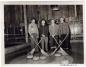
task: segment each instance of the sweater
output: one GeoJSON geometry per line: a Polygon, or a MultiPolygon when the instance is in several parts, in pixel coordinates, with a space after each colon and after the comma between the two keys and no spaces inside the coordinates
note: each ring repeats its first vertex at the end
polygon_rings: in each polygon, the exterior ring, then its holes
{"type": "Polygon", "coordinates": [[[30,25],[29,23],[28,29],[28,33],[31,35],[34,33],[38,35],[39,35],[38,28],[36,24],[31,23],[30,25]]]}
{"type": "Polygon", "coordinates": [[[41,38],[43,34],[44,35],[47,37],[48,37],[49,33],[49,27],[46,25],[43,26],[40,26],[39,29],[39,34],[41,38]]]}
{"type": "Polygon", "coordinates": [[[59,34],[58,30],[59,28],[57,24],[53,24],[55,25],[49,25],[49,30],[50,36],[54,35],[58,35],[59,34]]]}

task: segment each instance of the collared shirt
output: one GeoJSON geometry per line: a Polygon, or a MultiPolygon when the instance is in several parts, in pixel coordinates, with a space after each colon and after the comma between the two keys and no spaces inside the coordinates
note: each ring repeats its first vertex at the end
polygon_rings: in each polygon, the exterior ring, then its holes
{"type": "Polygon", "coordinates": [[[59,26],[59,32],[60,36],[62,34],[68,34],[70,29],[69,26],[69,24],[64,22],[65,23],[60,23],[59,26]]]}

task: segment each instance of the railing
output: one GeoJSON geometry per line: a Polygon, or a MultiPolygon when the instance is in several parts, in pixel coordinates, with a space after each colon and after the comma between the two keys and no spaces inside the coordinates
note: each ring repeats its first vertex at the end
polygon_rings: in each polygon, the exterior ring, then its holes
{"type": "Polygon", "coordinates": [[[14,45],[12,46],[17,45],[21,43],[25,43],[25,39],[24,26],[10,26],[9,24],[9,26],[5,28],[5,32],[4,36],[5,40],[5,47],[11,46],[14,45]]]}
{"type": "MultiPolygon", "coordinates": [[[[4,33],[5,39],[5,45],[6,45],[9,44],[7,45],[13,44],[22,43],[23,42],[24,43],[26,38],[25,37],[25,30],[24,26],[10,26],[9,24],[9,26],[5,28],[5,35],[4,33]]],[[[72,21],[74,22],[69,22],[71,33],[71,40],[83,40],[83,25],[81,20],[79,21],[74,21],[76,22],[72,21]]]]}

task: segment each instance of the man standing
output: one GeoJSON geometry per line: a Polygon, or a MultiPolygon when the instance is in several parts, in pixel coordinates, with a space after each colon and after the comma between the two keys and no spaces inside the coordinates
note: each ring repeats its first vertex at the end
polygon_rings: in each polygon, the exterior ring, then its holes
{"type": "Polygon", "coordinates": [[[57,46],[59,45],[55,42],[57,41],[58,43],[58,25],[54,22],[56,21],[52,19],[50,22],[52,23],[49,25],[49,29],[50,37],[49,36],[50,40],[50,44],[51,50],[53,46],[57,46]]]}
{"type": "MultiPolygon", "coordinates": [[[[28,27],[28,32],[30,36],[31,44],[31,49],[35,48],[35,50],[37,52],[38,52],[38,48],[36,48],[35,47],[37,43],[38,45],[38,41],[39,35],[38,28],[36,22],[36,20],[34,19],[32,19],[31,22],[28,27]]],[[[33,51],[32,54],[34,53],[33,51]]]]}
{"type": "Polygon", "coordinates": [[[60,46],[66,51],[71,49],[70,40],[70,28],[68,23],[64,21],[66,20],[64,18],[60,18],[59,31],[59,37],[62,43],[63,40],[65,41],[61,44],[63,45],[60,46]],[[69,35],[67,37],[65,36],[67,35],[69,35]],[[66,37],[66,39],[64,40],[65,37],[66,37]]]}

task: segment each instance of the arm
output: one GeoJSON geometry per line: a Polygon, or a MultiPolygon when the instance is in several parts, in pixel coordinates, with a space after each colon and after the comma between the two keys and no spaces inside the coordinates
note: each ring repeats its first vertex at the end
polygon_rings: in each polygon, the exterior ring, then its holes
{"type": "Polygon", "coordinates": [[[50,36],[52,36],[51,33],[51,27],[49,25],[49,32],[50,36]]]}
{"type": "Polygon", "coordinates": [[[61,34],[60,29],[61,31],[60,27],[61,28],[59,24],[58,28],[58,32],[57,32],[59,36],[60,38],[61,36],[61,34]]]}
{"type": "Polygon", "coordinates": [[[37,25],[36,24],[36,29],[37,37],[39,37],[39,33],[37,25]]]}
{"type": "Polygon", "coordinates": [[[28,33],[29,31],[30,37],[32,33],[31,30],[31,25],[29,23],[28,31],[29,29],[28,33]]]}
{"type": "Polygon", "coordinates": [[[68,23],[67,24],[67,34],[71,33],[70,32],[70,27],[68,23]]]}
{"type": "Polygon", "coordinates": [[[39,32],[39,37],[41,37],[41,32],[40,27],[38,28],[39,32]]]}

